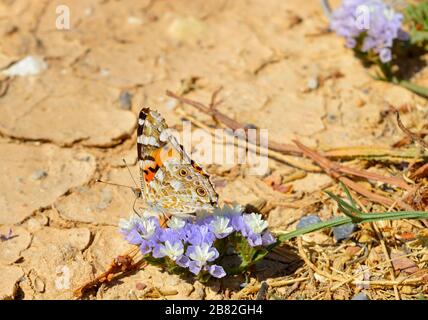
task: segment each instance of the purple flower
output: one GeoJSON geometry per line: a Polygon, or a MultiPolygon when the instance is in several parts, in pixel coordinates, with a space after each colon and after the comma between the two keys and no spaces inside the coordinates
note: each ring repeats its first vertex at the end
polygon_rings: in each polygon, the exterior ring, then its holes
{"type": "Polygon", "coordinates": [[[380,59],[383,63],[387,63],[387,62],[391,61],[392,57],[391,49],[387,48],[382,48],[380,51],[379,55],[380,59]]]}
{"type": "Polygon", "coordinates": [[[187,226],[186,235],[188,242],[193,245],[198,245],[207,244],[211,245],[214,241],[215,240],[215,236],[210,230],[208,226],[204,225],[188,224],[187,226]]]}
{"type": "Polygon", "coordinates": [[[181,230],[171,229],[169,228],[163,229],[161,227],[158,233],[158,239],[162,242],[168,241],[173,242],[181,240],[183,240],[185,236],[185,233],[181,230]]]}
{"type": "Polygon", "coordinates": [[[214,234],[218,239],[224,238],[230,234],[234,231],[234,229],[231,225],[231,220],[229,217],[223,216],[215,216],[211,221],[209,224],[209,228],[214,234]]]}
{"type": "Polygon", "coordinates": [[[252,213],[250,214],[245,214],[243,215],[243,219],[250,232],[258,234],[262,233],[267,227],[268,225],[267,221],[263,220],[261,214],[252,213]]]}
{"type": "Polygon", "coordinates": [[[154,245],[155,247],[156,243],[149,241],[143,240],[140,245],[140,250],[143,255],[149,254],[152,250],[154,245]]]}
{"type": "Polygon", "coordinates": [[[148,240],[150,240],[157,235],[157,232],[161,229],[159,224],[159,220],[155,217],[150,217],[148,218],[144,218],[140,220],[137,224],[137,227],[139,232],[143,239],[148,240]]]}
{"type": "Polygon", "coordinates": [[[362,39],[361,47],[357,48],[363,52],[368,52],[372,50],[378,54],[382,63],[389,62],[392,58],[392,54],[391,50],[395,40],[404,41],[409,40],[409,35],[401,29],[403,15],[394,11],[392,7],[380,0],[344,0],[341,6],[333,12],[330,27],[339,35],[346,39],[346,45],[351,48],[357,47],[358,39],[362,39]]]}
{"type": "Polygon", "coordinates": [[[183,228],[186,224],[186,220],[179,218],[175,216],[173,216],[167,223],[167,225],[170,229],[177,230],[177,231],[183,229],[183,228]]]}
{"type": "Polygon", "coordinates": [[[221,278],[225,276],[226,274],[225,269],[224,271],[223,267],[216,265],[209,265],[211,266],[206,266],[206,268],[205,269],[213,276],[217,278],[221,278]]]}
{"type": "Polygon", "coordinates": [[[262,236],[259,234],[254,233],[250,231],[251,232],[248,232],[246,236],[247,240],[250,245],[250,246],[254,247],[262,245],[263,241],[262,240],[262,236]]]}
{"type": "Polygon", "coordinates": [[[183,255],[175,261],[177,264],[178,265],[184,268],[190,267],[189,266],[190,261],[188,257],[184,255],[183,255]]]}
{"type": "Polygon", "coordinates": [[[190,271],[191,272],[196,275],[198,275],[202,268],[202,266],[198,263],[195,261],[189,261],[188,266],[188,267],[190,271]]]}
{"type": "Polygon", "coordinates": [[[150,254],[157,259],[168,257],[181,267],[186,268],[191,272],[196,275],[203,271],[218,279],[224,277],[226,273],[223,267],[214,263],[219,257],[219,253],[215,245],[219,243],[229,243],[233,246],[237,245],[236,241],[241,241],[239,237],[231,237],[229,242],[214,242],[218,239],[225,239],[232,234],[237,233],[242,234],[251,246],[269,245],[276,240],[267,229],[267,222],[263,220],[261,215],[253,213],[247,214],[242,214],[242,208],[238,206],[234,208],[225,206],[221,209],[216,209],[214,214],[202,217],[200,216],[194,219],[184,219],[173,217],[167,222],[167,228],[160,227],[158,219],[148,215],[140,216],[134,215],[128,220],[121,220],[119,227],[128,242],[139,246],[143,255],[150,254]]]}
{"type": "Polygon", "coordinates": [[[245,228],[245,224],[242,215],[237,216],[237,215],[231,217],[231,223],[230,221],[231,226],[237,231],[240,232],[245,228]]]}
{"type": "Polygon", "coordinates": [[[203,243],[200,245],[189,246],[187,249],[186,254],[191,260],[189,263],[189,269],[193,274],[198,274],[203,266],[208,262],[213,261],[218,258],[219,254],[217,250],[213,247],[212,247],[207,243],[203,243]]]}
{"type": "Polygon", "coordinates": [[[138,231],[136,227],[129,231],[125,236],[126,241],[130,243],[130,244],[139,245],[143,240],[143,239],[138,231]]]}
{"type": "Polygon", "coordinates": [[[175,261],[180,258],[181,258],[184,252],[184,248],[182,242],[180,241],[171,242],[167,240],[164,244],[159,244],[154,246],[153,253],[153,257],[157,258],[161,258],[167,256],[172,260],[175,261]]]}
{"type": "Polygon", "coordinates": [[[157,238],[161,228],[160,228],[158,219],[154,217],[141,217],[134,214],[128,221],[122,219],[119,223],[120,232],[124,235],[126,240],[130,243],[135,245],[139,245],[141,251],[143,255],[150,253],[156,244],[157,238]]]}
{"type": "Polygon", "coordinates": [[[262,238],[262,245],[267,246],[276,242],[276,240],[274,236],[268,231],[267,231],[263,233],[262,238]]]}

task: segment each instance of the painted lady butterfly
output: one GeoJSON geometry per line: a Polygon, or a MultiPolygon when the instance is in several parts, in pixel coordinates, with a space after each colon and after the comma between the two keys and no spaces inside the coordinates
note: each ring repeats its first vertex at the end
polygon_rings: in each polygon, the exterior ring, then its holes
{"type": "Polygon", "coordinates": [[[167,215],[194,215],[201,209],[210,211],[217,206],[218,196],[209,179],[209,175],[193,160],[189,156],[171,133],[164,119],[157,112],[144,107],[139,114],[137,133],[137,144],[138,162],[140,170],[141,186],[140,196],[152,210],[167,215]]]}

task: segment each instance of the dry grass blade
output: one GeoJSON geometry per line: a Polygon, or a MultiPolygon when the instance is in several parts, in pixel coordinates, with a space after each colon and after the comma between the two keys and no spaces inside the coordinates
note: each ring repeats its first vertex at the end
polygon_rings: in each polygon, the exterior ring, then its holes
{"type": "Polygon", "coordinates": [[[417,134],[412,132],[407,128],[404,125],[401,121],[399,111],[392,107],[396,114],[397,123],[400,129],[411,139],[415,142],[417,143],[424,148],[428,150],[428,144],[417,134]]]}
{"type": "Polygon", "coordinates": [[[74,291],[74,295],[76,299],[80,299],[88,292],[101,286],[102,284],[110,282],[121,274],[125,274],[137,270],[146,263],[144,259],[141,259],[134,263],[134,258],[139,251],[138,247],[132,249],[126,253],[115,258],[107,270],[98,276],[94,279],[86,283],[74,291]]]}
{"type": "MultiPolygon", "coordinates": [[[[249,140],[246,148],[250,151],[260,154],[266,154],[270,158],[280,162],[286,163],[294,167],[305,171],[314,172],[321,172],[318,166],[316,166],[309,162],[307,163],[298,158],[293,156],[285,155],[279,152],[261,147],[251,143],[249,140]]],[[[188,114],[184,110],[178,109],[175,111],[183,117],[190,121],[197,126],[201,128],[215,137],[216,133],[215,129],[211,128],[199,121],[194,117],[188,114]]],[[[237,148],[242,147],[234,140],[234,144],[237,148]]]]}
{"type": "MultiPolygon", "coordinates": [[[[221,123],[233,130],[241,129],[248,130],[244,125],[222,113],[215,108],[220,102],[214,102],[220,90],[215,91],[212,96],[211,100],[210,107],[205,106],[204,104],[178,95],[172,92],[167,90],[165,94],[183,103],[194,107],[201,112],[205,114],[210,114],[216,122],[221,123]]],[[[295,155],[301,155],[301,151],[292,144],[286,144],[269,141],[268,148],[274,151],[286,154],[295,155]]]]}
{"type": "MultiPolygon", "coordinates": [[[[374,193],[366,189],[357,183],[348,178],[341,175],[341,166],[336,163],[331,161],[317,152],[305,146],[301,143],[297,141],[294,141],[304,154],[309,157],[315,162],[321,166],[321,168],[333,178],[345,184],[349,188],[360,194],[373,201],[381,204],[387,207],[391,206],[396,202],[398,206],[404,209],[408,210],[412,210],[412,208],[401,200],[394,200],[374,193]]],[[[364,177],[370,179],[369,177],[374,177],[371,175],[365,175],[363,174],[359,177],[364,177]]]]}
{"type": "Polygon", "coordinates": [[[412,179],[417,179],[424,178],[428,176],[428,163],[426,163],[415,171],[410,177],[412,179]]]}

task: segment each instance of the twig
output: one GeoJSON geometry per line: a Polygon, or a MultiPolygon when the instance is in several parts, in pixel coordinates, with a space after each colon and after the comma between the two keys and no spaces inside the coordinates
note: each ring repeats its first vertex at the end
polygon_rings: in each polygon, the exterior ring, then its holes
{"type": "MultiPolygon", "coordinates": [[[[309,277],[299,277],[301,278],[297,278],[288,280],[283,280],[269,279],[266,281],[269,287],[280,287],[292,284],[300,283],[309,279],[309,277]]],[[[261,284],[256,284],[252,285],[247,286],[237,293],[236,299],[238,299],[245,295],[258,292],[261,288],[261,284]]]]}
{"type": "MultiPolygon", "coordinates": [[[[248,142],[246,146],[249,150],[255,153],[261,154],[265,154],[269,157],[278,161],[286,163],[296,168],[312,172],[321,172],[320,168],[309,163],[302,162],[302,161],[291,156],[288,156],[283,154],[254,144],[250,141],[246,141],[248,142]]],[[[209,133],[213,136],[219,138],[216,134],[215,129],[211,128],[199,121],[197,119],[183,111],[184,110],[176,109],[177,113],[186,118],[196,125],[209,133]]],[[[240,147],[240,144],[234,141],[235,146],[240,147]]]]}
{"type": "MultiPolygon", "coordinates": [[[[165,92],[167,95],[183,103],[194,107],[198,110],[206,114],[210,114],[216,122],[220,122],[233,130],[244,129],[246,133],[248,129],[242,124],[220,112],[215,107],[221,102],[216,102],[216,98],[222,88],[220,88],[214,92],[211,98],[210,106],[208,107],[201,103],[175,94],[170,91],[165,92]]],[[[272,158],[288,163],[297,168],[301,168],[300,161],[294,160],[293,158],[285,157],[281,154],[302,155],[302,152],[300,148],[290,144],[278,143],[273,141],[269,141],[267,149],[262,147],[260,150],[272,158]]],[[[371,180],[375,180],[394,185],[409,191],[411,188],[404,180],[394,177],[386,177],[381,175],[343,166],[335,165],[337,166],[336,171],[342,173],[365,178],[371,180]]],[[[198,123],[198,126],[211,133],[215,132],[195,119],[195,118],[182,112],[180,113],[183,114],[193,122],[198,123]]],[[[308,171],[319,172],[318,168],[313,167],[308,171]]],[[[306,169],[303,170],[308,170],[308,166],[305,165],[306,169]]],[[[252,141],[248,141],[249,143],[253,143],[252,141]]]]}
{"type": "MultiPolygon", "coordinates": [[[[216,122],[222,123],[232,130],[244,129],[247,134],[248,129],[242,124],[215,109],[215,106],[220,103],[212,103],[212,107],[208,107],[201,103],[178,95],[172,92],[167,90],[166,95],[175,99],[183,103],[194,107],[201,112],[205,114],[210,114],[216,122]]],[[[280,152],[284,154],[295,155],[301,155],[300,150],[291,144],[286,144],[274,142],[269,142],[268,148],[274,151],[280,152]]],[[[214,92],[213,97],[217,96],[219,90],[214,92]]],[[[213,98],[210,100],[213,101],[213,98]]]]}
{"type": "MultiPolygon", "coordinates": [[[[316,266],[310,260],[306,254],[303,247],[303,241],[301,238],[297,238],[298,250],[300,256],[308,266],[311,269],[316,273],[324,277],[334,281],[339,281],[343,283],[344,279],[328,273],[321,270],[316,266]]],[[[345,281],[349,280],[350,279],[346,279],[345,281]]]]}
{"type": "MultiPolygon", "coordinates": [[[[305,155],[309,157],[314,161],[328,174],[333,178],[344,183],[347,187],[375,202],[379,203],[387,207],[391,206],[395,202],[392,199],[373,193],[346,177],[340,175],[340,165],[327,159],[315,151],[305,146],[301,143],[294,140],[294,142],[302,151],[305,155]]],[[[396,200],[399,206],[404,209],[411,210],[413,209],[408,205],[402,201],[396,200]]],[[[396,183],[403,184],[397,181],[396,183]]]]}
{"type": "Polygon", "coordinates": [[[256,300],[264,300],[266,297],[267,291],[269,286],[268,285],[266,281],[263,281],[261,284],[259,291],[256,297],[256,300]]]}
{"type": "Polygon", "coordinates": [[[410,177],[410,178],[414,180],[414,179],[419,178],[423,178],[428,176],[428,163],[426,163],[415,171],[410,177]]]}
{"type": "Polygon", "coordinates": [[[124,274],[128,272],[136,270],[145,263],[145,259],[141,259],[134,263],[133,259],[140,249],[137,247],[133,248],[126,253],[115,258],[107,270],[100,275],[80,287],[74,291],[74,296],[78,299],[82,298],[87,292],[100,286],[105,283],[111,282],[120,273],[124,274]]]}
{"type": "MultiPolygon", "coordinates": [[[[379,229],[376,223],[372,223],[373,229],[374,229],[379,241],[380,241],[383,252],[388,262],[390,269],[390,274],[392,278],[393,281],[396,281],[395,272],[395,270],[389,254],[389,252],[385,242],[379,229]]],[[[393,285],[393,286],[395,298],[397,300],[401,300],[400,294],[398,288],[397,284],[393,285]]]]}
{"type": "Polygon", "coordinates": [[[397,123],[400,129],[409,137],[415,142],[417,143],[424,148],[428,150],[428,144],[417,134],[412,132],[407,128],[404,125],[401,121],[400,119],[400,115],[398,110],[391,106],[390,107],[395,111],[396,115],[397,123]]]}
{"type": "MultiPolygon", "coordinates": [[[[375,232],[377,237],[381,244],[382,249],[388,263],[390,270],[390,274],[393,281],[397,280],[396,279],[395,273],[395,269],[392,261],[386,244],[383,238],[382,232],[379,229],[376,222],[373,222],[371,225],[375,232]]],[[[393,285],[394,293],[396,301],[397,300],[401,300],[400,291],[399,293],[398,287],[397,285],[393,285]]],[[[363,206],[365,205],[360,204],[360,206],[365,213],[368,213],[368,210],[363,206]]],[[[394,209],[395,203],[391,205],[388,211],[392,211],[394,209]]]]}
{"type": "Polygon", "coordinates": [[[410,158],[413,161],[418,158],[423,159],[428,159],[428,152],[421,153],[420,147],[410,147],[403,149],[392,149],[384,147],[378,146],[356,146],[354,147],[346,147],[330,148],[323,152],[326,157],[333,160],[336,159],[346,160],[351,159],[358,159],[356,158],[365,159],[383,161],[387,160],[389,162],[400,163],[404,161],[409,161],[410,158]]]}

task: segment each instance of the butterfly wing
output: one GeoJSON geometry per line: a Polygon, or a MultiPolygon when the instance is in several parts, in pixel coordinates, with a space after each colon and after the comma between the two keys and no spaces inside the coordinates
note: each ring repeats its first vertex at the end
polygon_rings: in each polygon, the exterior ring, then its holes
{"type": "Polygon", "coordinates": [[[203,209],[210,210],[217,205],[218,197],[209,179],[209,175],[195,162],[191,159],[169,130],[164,119],[157,112],[144,107],[139,114],[137,133],[137,149],[142,190],[142,194],[149,206],[164,213],[175,214],[193,214],[198,210],[203,209]]]}

